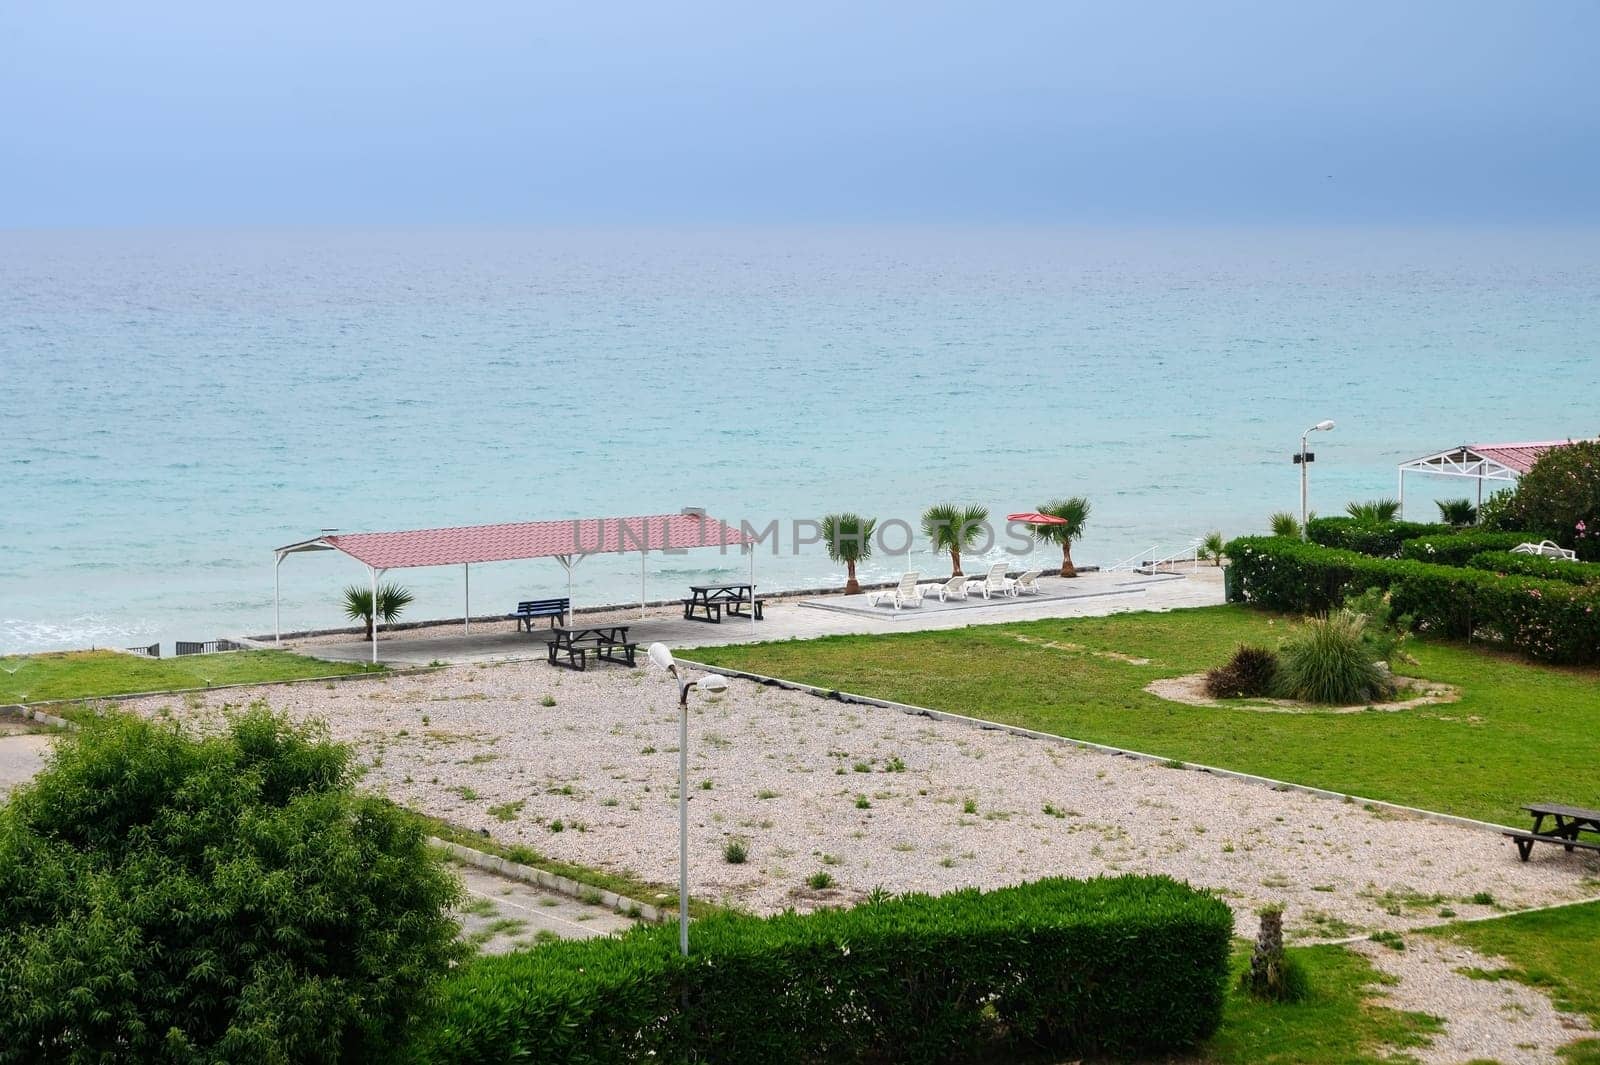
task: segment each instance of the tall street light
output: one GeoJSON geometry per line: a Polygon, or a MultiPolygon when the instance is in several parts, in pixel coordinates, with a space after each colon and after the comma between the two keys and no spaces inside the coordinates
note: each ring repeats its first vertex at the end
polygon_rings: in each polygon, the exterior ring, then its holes
{"type": "Polygon", "coordinates": [[[1302,433],[1300,451],[1294,456],[1293,461],[1300,466],[1301,526],[1301,535],[1303,540],[1308,538],[1306,526],[1308,521],[1308,464],[1314,460],[1314,454],[1307,450],[1307,439],[1313,431],[1328,431],[1335,428],[1334,420],[1323,420],[1302,433]]]}
{"type": "Polygon", "coordinates": [[[680,673],[671,652],[663,643],[653,643],[648,650],[648,658],[653,665],[664,670],[674,678],[678,687],[680,715],[679,770],[678,792],[679,797],[680,859],[679,883],[680,953],[686,958],[688,954],[688,829],[687,806],[688,795],[687,764],[688,734],[688,692],[697,688],[714,702],[728,689],[726,679],[716,674],[708,674],[696,680],[689,679],[680,673]]]}

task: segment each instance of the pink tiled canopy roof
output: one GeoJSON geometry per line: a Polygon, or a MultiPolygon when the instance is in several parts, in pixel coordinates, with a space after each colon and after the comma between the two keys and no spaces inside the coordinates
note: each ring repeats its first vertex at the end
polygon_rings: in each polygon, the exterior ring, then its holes
{"type": "Polygon", "coordinates": [[[1520,474],[1527,472],[1541,455],[1552,448],[1564,446],[1572,441],[1546,441],[1535,442],[1468,445],[1469,450],[1491,461],[1496,462],[1520,474]]]}
{"type": "Polygon", "coordinates": [[[330,534],[320,540],[370,566],[380,569],[408,568],[573,555],[744,545],[754,538],[712,517],[673,514],[516,523],[390,532],[330,534]]]}

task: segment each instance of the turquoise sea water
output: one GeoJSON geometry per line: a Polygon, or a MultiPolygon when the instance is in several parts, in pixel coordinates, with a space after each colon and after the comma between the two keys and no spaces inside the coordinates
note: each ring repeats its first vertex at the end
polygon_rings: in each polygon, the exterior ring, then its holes
{"type": "MultiPolygon", "coordinates": [[[[1331,513],[1351,498],[1394,494],[1396,462],[1463,441],[1538,439],[1600,432],[1600,234],[1590,231],[745,229],[720,231],[353,230],[0,232],[0,651],[204,638],[272,628],[272,548],[334,527],[345,531],[668,511],[690,504],[759,525],[845,508],[911,521],[934,500],[981,501],[999,516],[1062,494],[1088,494],[1096,511],[1076,558],[1103,562],[1219,528],[1229,535],[1262,527],[1269,511],[1298,508],[1298,475],[1288,459],[1307,425],[1333,417],[1339,428],[1314,437],[1313,507],[1331,513]]],[[[366,573],[350,560],[322,553],[283,565],[284,628],[339,623],[338,590],[366,573]]],[[[565,574],[553,560],[474,567],[473,612],[507,609],[517,597],[564,592],[565,574]]],[[[697,578],[743,573],[743,561],[711,552],[649,560],[651,598],[666,598],[697,578]]],[[[576,571],[580,604],[637,597],[638,559],[592,558],[576,571]]],[[[773,589],[841,580],[817,547],[792,555],[759,558],[757,579],[773,589]]],[[[459,570],[419,570],[397,575],[419,595],[413,617],[460,614],[459,570]]],[[[1430,516],[1426,494],[1467,495],[1472,485],[1407,480],[1411,515],[1430,516]]],[[[942,569],[919,546],[912,561],[883,557],[864,568],[871,575],[942,569]]]]}

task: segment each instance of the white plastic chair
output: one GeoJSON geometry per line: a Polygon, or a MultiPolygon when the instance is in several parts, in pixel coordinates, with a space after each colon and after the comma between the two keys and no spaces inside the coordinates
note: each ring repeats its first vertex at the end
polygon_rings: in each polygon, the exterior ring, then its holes
{"type": "Polygon", "coordinates": [[[1531,543],[1524,543],[1512,548],[1512,553],[1538,556],[1569,561],[1577,561],[1576,551],[1562,548],[1550,540],[1544,540],[1537,544],[1531,543]]]}
{"type": "Polygon", "coordinates": [[[967,593],[981,592],[986,600],[994,594],[1013,595],[1012,583],[1006,575],[1007,563],[997,562],[991,566],[986,577],[967,580],[965,588],[967,593]]]}
{"type": "Polygon", "coordinates": [[[1015,580],[1010,582],[1012,594],[1017,596],[1039,594],[1041,590],[1037,580],[1043,571],[1035,569],[1022,572],[1015,580]]]}
{"type": "Polygon", "coordinates": [[[917,584],[920,573],[913,571],[903,575],[897,587],[867,593],[868,605],[877,606],[887,600],[892,600],[894,608],[898,610],[910,605],[920,606],[922,597],[917,584]]]}

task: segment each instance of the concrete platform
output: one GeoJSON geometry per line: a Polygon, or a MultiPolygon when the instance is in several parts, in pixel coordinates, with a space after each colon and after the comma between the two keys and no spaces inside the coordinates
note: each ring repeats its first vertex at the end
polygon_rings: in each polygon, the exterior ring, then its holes
{"type": "MultiPolygon", "coordinates": [[[[686,620],[675,607],[627,608],[578,615],[583,624],[627,624],[631,641],[644,645],[659,641],[676,650],[737,643],[950,628],[1055,617],[1094,616],[1136,610],[1157,610],[1222,604],[1223,598],[1220,570],[1202,567],[1199,571],[1148,575],[1125,573],[1090,573],[1075,579],[1042,577],[1040,596],[946,603],[926,599],[922,607],[896,611],[889,607],[870,607],[862,595],[769,599],[762,622],[727,618],[719,624],[686,620]]],[[[436,624],[378,636],[378,660],[396,668],[545,658],[545,630],[518,632],[511,623],[473,623],[471,634],[463,634],[460,622],[436,624]]],[[[348,636],[323,636],[284,642],[285,649],[331,661],[350,662],[370,660],[371,644],[348,636]]],[[[618,669],[623,667],[599,662],[591,669],[618,669]]]]}

